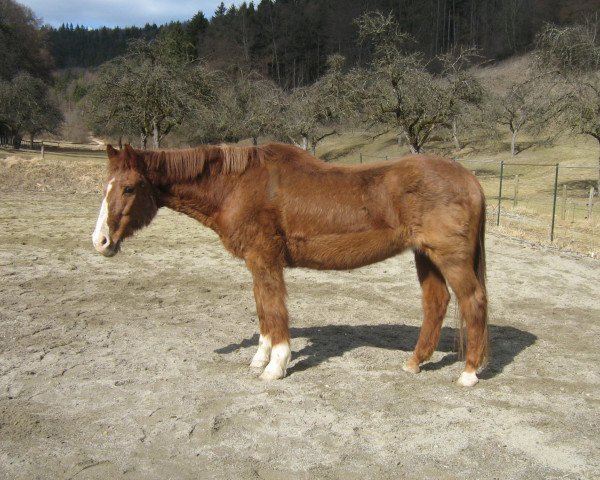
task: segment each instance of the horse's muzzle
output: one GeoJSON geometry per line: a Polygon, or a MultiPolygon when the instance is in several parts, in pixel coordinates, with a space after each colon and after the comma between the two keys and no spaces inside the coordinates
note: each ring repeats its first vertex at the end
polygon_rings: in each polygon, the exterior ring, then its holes
{"type": "Polygon", "coordinates": [[[111,257],[118,253],[120,245],[120,242],[113,243],[107,236],[100,234],[98,238],[93,238],[93,244],[96,251],[107,257],[111,257]]]}

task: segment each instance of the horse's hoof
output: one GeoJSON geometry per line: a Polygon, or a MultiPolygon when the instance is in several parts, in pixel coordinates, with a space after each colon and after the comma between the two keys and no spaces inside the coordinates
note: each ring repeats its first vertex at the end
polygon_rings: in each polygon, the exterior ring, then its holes
{"type": "Polygon", "coordinates": [[[475,372],[470,372],[463,371],[457,382],[459,384],[458,385],[466,387],[471,387],[477,384],[479,380],[475,372]]]}
{"type": "Polygon", "coordinates": [[[403,371],[414,374],[416,374],[420,372],[420,368],[418,364],[417,364],[411,359],[410,359],[406,361],[402,367],[403,371]]]}
{"type": "Polygon", "coordinates": [[[286,371],[279,367],[275,366],[269,365],[262,373],[259,378],[266,381],[275,380],[281,379],[285,377],[286,371]]]}
{"type": "Polygon", "coordinates": [[[261,358],[255,358],[251,361],[250,366],[250,368],[255,369],[263,369],[268,365],[269,361],[269,359],[261,358]]]}

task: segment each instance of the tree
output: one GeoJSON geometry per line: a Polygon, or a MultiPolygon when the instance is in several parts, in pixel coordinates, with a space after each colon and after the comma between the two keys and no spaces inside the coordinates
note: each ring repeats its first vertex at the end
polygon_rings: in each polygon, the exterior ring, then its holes
{"type": "Polygon", "coordinates": [[[118,131],[122,134],[135,133],[140,136],[142,148],[146,148],[148,138],[152,136],[154,148],[159,148],[164,137],[191,115],[198,104],[206,100],[210,94],[210,76],[201,65],[185,57],[186,53],[179,48],[171,35],[153,42],[137,41],[132,43],[126,56],[117,58],[102,67],[89,95],[88,110],[94,126],[102,126],[105,132],[118,131]]]}
{"type": "Polygon", "coordinates": [[[294,89],[288,97],[286,102],[285,131],[286,136],[294,143],[299,145],[306,150],[310,148],[315,155],[317,144],[329,136],[337,134],[340,122],[352,116],[353,105],[357,102],[352,95],[357,91],[350,86],[350,76],[343,73],[344,58],[339,55],[333,55],[328,58],[328,69],[325,75],[312,85],[294,89]]]}
{"type": "Polygon", "coordinates": [[[395,130],[399,137],[404,135],[412,153],[420,153],[437,127],[449,127],[456,115],[458,100],[453,94],[452,89],[428,72],[421,54],[408,52],[408,45],[415,42],[411,36],[402,32],[391,14],[384,15],[379,12],[370,12],[360,17],[356,22],[363,42],[370,41],[374,47],[373,58],[369,69],[363,72],[363,83],[366,87],[363,109],[367,121],[378,128],[383,127],[384,131],[395,130]]]}
{"type": "Polygon", "coordinates": [[[55,133],[63,120],[63,116],[56,102],[49,94],[47,85],[41,80],[33,77],[28,73],[23,72],[15,76],[11,82],[0,82],[0,124],[4,125],[5,132],[9,132],[13,138],[14,146],[18,148],[24,134],[28,134],[33,149],[34,136],[45,131],[55,133]]]}
{"type": "Polygon", "coordinates": [[[486,93],[483,86],[470,69],[473,63],[473,60],[479,57],[478,50],[471,48],[458,47],[452,49],[445,54],[440,55],[439,58],[442,64],[442,77],[447,84],[452,98],[456,100],[456,108],[453,109],[451,121],[452,125],[452,135],[456,149],[461,149],[462,145],[459,139],[458,130],[459,123],[469,122],[473,117],[473,111],[480,108],[484,100],[486,93]]]}
{"type": "Polygon", "coordinates": [[[198,11],[187,24],[185,28],[187,40],[194,48],[195,57],[198,58],[201,53],[201,39],[209,26],[209,22],[202,11],[198,11]]]}
{"type": "Polygon", "coordinates": [[[596,71],[600,66],[600,47],[598,43],[597,32],[598,25],[590,22],[584,25],[573,25],[565,27],[561,27],[551,24],[546,24],[540,31],[536,37],[535,59],[538,69],[573,78],[581,75],[596,71]]]}
{"type": "MultiPolygon", "coordinates": [[[[597,34],[598,25],[592,22],[586,24],[563,27],[548,24],[541,30],[536,39],[536,55],[538,68],[549,69],[557,81],[561,82],[564,92],[560,100],[560,115],[556,118],[560,124],[577,134],[590,136],[596,140],[600,148],[600,40],[597,34]]],[[[600,193],[600,153],[598,163],[598,180],[597,189],[600,193]]]]}
{"type": "Polygon", "coordinates": [[[49,79],[52,60],[45,43],[45,32],[39,29],[39,21],[30,9],[21,5],[13,0],[0,0],[0,80],[11,80],[20,70],[24,70],[36,77],[49,79]]]}
{"type": "Polygon", "coordinates": [[[528,131],[532,133],[540,133],[558,113],[559,102],[554,90],[555,84],[544,76],[532,76],[522,81],[513,83],[505,94],[492,96],[489,112],[497,124],[507,127],[511,133],[511,155],[515,156],[520,152],[517,143],[518,135],[524,131],[528,131]]]}
{"type": "MultiPolygon", "coordinates": [[[[263,135],[276,133],[281,123],[282,99],[283,92],[270,80],[265,79],[254,73],[246,74],[240,73],[234,82],[228,85],[220,99],[227,110],[224,120],[228,121],[235,132],[235,136],[239,138],[251,138],[255,146],[258,142],[258,138],[263,135]]],[[[217,110],[218,116],[223,110],[217,110]]]]}

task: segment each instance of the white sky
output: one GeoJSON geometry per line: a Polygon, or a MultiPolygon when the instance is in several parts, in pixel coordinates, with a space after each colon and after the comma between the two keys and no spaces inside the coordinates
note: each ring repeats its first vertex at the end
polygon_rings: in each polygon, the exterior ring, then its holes
{"type": "MultiPolygon", "coordinates": [[[[109,27],[122,26],[142,26],[148,23],[154,23],[158,25],[177,20],[188,20],[201,9],[207,18],[211,17],[222,0],[16,0],[21,4],[31,8],[37,17],[42,19],[42,23],[57,27],[64,23],[70,23],[93,27],[105,26],[109,27]]],[[[224,2],[227,7],[242,2],[230,0],[224,2]]]]}

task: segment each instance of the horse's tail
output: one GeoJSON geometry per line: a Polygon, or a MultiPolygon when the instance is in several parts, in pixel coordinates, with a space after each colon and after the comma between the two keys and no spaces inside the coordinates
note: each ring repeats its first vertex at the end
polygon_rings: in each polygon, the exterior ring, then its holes
{"type": "Polygon", "coordinates": [[[486,274],[485,230],[486,224],[486,204],[484,194],[482,190],[481,195],[481,206],[479,218],[478,235],[474,259],[474,270],[478,281],[482,289],[484,298],[483,305],[484,312],[482,312],[483,318],[480,320],[484,322],[484,336],[481,347],[480,363],[480,367],[485,366],[489,359],[489,333],[488,324],[487,301],[486,274]]]}
{"type": "MultiPolygon", "coordinates": [[[[476,276],[484,292],[487,297],[486,282],[486,266],[485,243],[486,210],[485,198],[482,192],[481,208],[479,218],[478,235],[476,249],[474,259],[474,268],[476,276]]],[[[486,322],[487,324],[487,317],[486,322]]]]}
{"type": "MultiPolygon", "coordinates": [[[[480,314],[479,321],[483,322],[484,329],[482,342],[480,346],[480,355],[479,366],[482,367],[487,364],[489,357],[489,334],[487,312],[486,266],[485,241],[486,209],[485,196],[481,190],[481,204],[478,221],[476,242],[473,259],[473,267],[476,278],[482,290],[483,300],[481,307],[484,309],[480,314]]],[[[457,311],[458,329],[458,350],[460,358],[464,358],[465,340],[465,319],[457,311]]]]}

